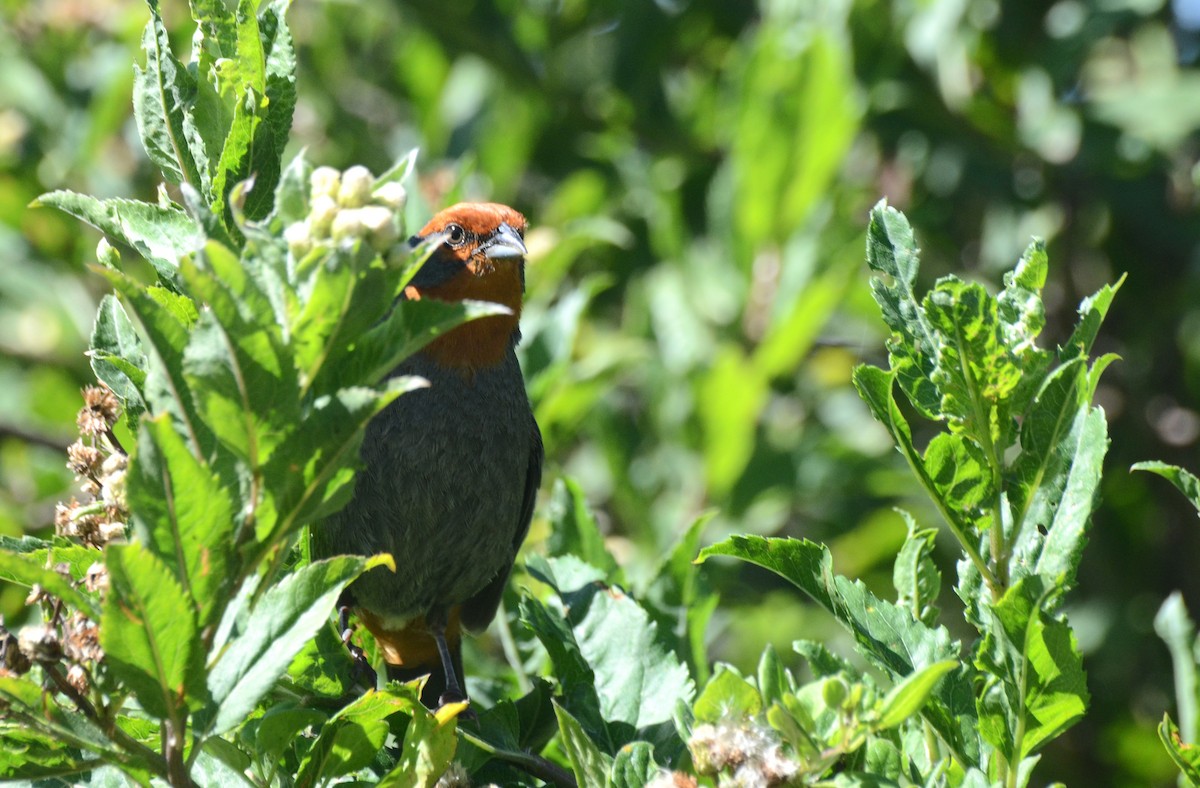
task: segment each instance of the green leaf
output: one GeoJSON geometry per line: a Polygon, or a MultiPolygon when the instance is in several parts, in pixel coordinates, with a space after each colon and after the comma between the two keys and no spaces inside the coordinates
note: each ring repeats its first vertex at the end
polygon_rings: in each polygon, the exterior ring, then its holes
{"type": "Polygon", "coordinates": [[[1158,728],[1159,737],[1168,754],[1179,770],[1182,776],[1192,785],[1200,785],[1200,748],[1182,738],[1178,729],[1167,713],[1164,717],[1158,728]]]}
{"type": "Polygon", "coordinates": [[[1016,550],[1029,563],[1041,540],[1039,534],[1048,528],[1058,506],[1074,462],[1080,419],[1085,418],[1089,405],[1085,392],[1086,365],[1081,359],[1060,366],[1047,376],[1031,404],[1022,424],[1020,439],[1022,451],[1013,463],[1009,475],[1008,493],[1014,509],[1013,514],[1016,550]]]}
{"type": "MultiPolygon", "coordinates": [[[[0,724],[0,780],[9,781],[23,780],[36,785],[39,778],[82,772],[103,764],[102,760],[95,758],[82,758],[80,752],[69,743],[39,731],[11,722],[6,724],[0,724]]],[[[8,695],[0,685],[0,698],[8,695]]]]}
{"type": "Polygon", "coordinates": [[[613,759],[599,749],[574,717],[562,706],[555,702],[554,709],[558,721],[562,746],[577,780],[580,785],[589,786],[608,786],[613,759]]]}
{"type": "Polygon", "coordinates": [[[410,709],[412,717],[405,730],[404,741],[395,767],[378,782],[379,788],[434,788],[454,759],[458,740],[456,733],[456,712],[450,707],[444,707],[432,713],[414,700],[410,709]]]}
{"type": "MultiPolygon", "coordinates": [[[[97,602],[74,587],[69,579],[60,574],[52,568],[57,561],[53,558],[53,550],[21,554],[9,552],[5,549],[0,551],[0,580],[5,580],[26,587],[40,586],[44,591],[62,600],[67,606],[81,611],[93,618],[97,617],[99,609],[97,602]]],[[[97,561],[103,556],[100,552],[91,551],[97,561]]]]}
{"type": "Polygon", "coordinates": [[[965,283],[954,277],[943,277],[923,301],[923,308],[930,326],[936,331],[939,339],[937,358],[932,380],[942,394],[937,414],[948,418],[952,429],[962,429],[975,440],[982,449],[990,450],[994,443],[1004,449],[1002,437],[1011,431],[1009,401],[1024,375],[1033,373],[1023,368],[1019,360],[1005,343],[996,300],[978,283],[965,283]]]}
{"type": "Polygon", "coordinates": [[[794,691],[794,682],[782,664],[773,645],[769,641],[760,657],[756,675],[758,689],[762,697],[763,704],[768,705],[780,701],[785,692],[794,691]]]}
{"type": "Polygon", "coordinates": [[[799,7],[773,7],[767,14],[768,22],[756,27],[724,71],[726,84],[716,114],[728,121],[720,125],[727,130],[733,197],[730,207],[737,240],[747,251],[762,243],[780,244],[809,221],[815,207],[828,198],[828,191],[858,125],[861,109],[855,95],[853,65],[837,14],[808,14],[799,7]],[[795,103],[778,100],[783,95],[804,95],[807,100],[795,103]],[[788,36],[788,31],[806,29],[803,38],[788,36]]]}
{"type": "Polygon", "coordinates": [[[1075,358],[1085,358],[1089,355],[1095,339],[1117,292],[1125,281],[1124,273],[1114,285],[1105,285],[1093,295],[1083,299],[1078,310],[1080,320],[1068,341],[1061,348],[1061,354],[1064,360],[1075,358]]]}
{"type": "Polygon", "coordinates": [[[102,271],[105,276],[126,301],[142,329],[143,345],[151,359],[143,392],[151,416],[164,411],[170,413],[177,428],[186,439],[190,451],[198,457],[206,457],[214,444],[211,430],[198,416],[183,371],[183,353],[188,340],[189,323],[185,305],[192,302],[163,290],[146,289],[126,275],[110,271],[102,271]]]}
{"type": "Polygon", "coordinates": [[[1103,460],[1108,448],[1107,423],[1103,410],[1091,408],[1081,412],[1063,450],[1065,455],[1072,458],[1064,479],[1062,496],[1054,512],[1036,568],[1038,575],[1052,580],[1062,589],[1073,587],[1077,569],[1086,538],[1086,533],[1095,504],[1102,473],[1103,460]]]}
{"type": "Polygon", "coordinates": [[[353,338],[352,345],[346,346],[344,352],[329,358],[321,371],[321,380],[313,384],[315,390],[322,391],[326,386],[353,381],[373,385],[389,374],[405,359],[439,336],[468,321],[494,315],[508,314],[509,310],[502,305],[475,301],[446,302],[433,299],[424,299],[417,301],[401,301],[396,303],[385,319],[353,338]]]}
{"type": "Polygon", "coordinates": [[[695,399],[703,431],[706,477],[715,497],[724,497],[745,470],[754,450],[757,422],[768,393],[768,379],[737,346],[727,345],[718,351],[711,367],[700,380],[695,399]]]}
{"type": "Polygon", "coordinates": [[[366,424],[395,398],[405,392],[426,385],[420,378],[391,378],[383,392],[362,388],[349,388],[318,398],[302,416],[304,428],[293,430],[271,456],[263,470],[267,497],[260,508],[256,522],[256,535],[261,542],[269,541],[275,535],[293,531],[330,513],[346,503],[352,491],[359,450],[366,424]]]}
{"type": "MultiPolygon", "coordinates": [[[[280,702],[268,708],[258,720],[258,724],[254,734],[257,753],[268,762],[275,762],[282,758],[283,754],[296,744],[296,738],[307,728],[312,727],[317,730],[326,720],[327,715],[320,711],[287,702],[280,702]]],[[[219,739],[213,737],[210,741],[219,739]]]]}
{"type": "Polygon", "coordinates": [[[350,693],[354,683],[354,664],[347,649],[332,625],[319,627],[316,636],[306,643],[288,667],[288,676],[296,686],[308,692],[331,698],[341,698],[350,693]]]}
{"type": "Polygon", "coordinates": [[[977,445],[957,434],[939,432],[930,442],[922,459],[926,473],[933,486],[933,490],[944,509],[958,513],[962,519],[971,524],[971,532],[982,532],[992,525],[989,506],[996,494],[992,479],[989,462],[977,445]]]}
{"type": "Polygon", "coordinates": [[[881,702],[877,729],[884,730],[898,726],[907,719],[917,713],[927,701],[937,683],[944,677],[959,668],[956,660],[945,660],[925,666],[916,671],[899,684],[892,688],[881,702]]]}
{"type": "Polygon", "coordinates": [[[323,725],[316,741],[301,762],[296,779],[297,785],[310,786],[353,772],[370,764],[382,748],[389,734],[388,717],[398,713],[410,715],[420,703],[414,691],[407,686],[391,690],[370,690],[340,710],[323,725]]]}
{"type": "Polygon", "coordinates": [[[676,699],[690,700],[695,690],[687,670],[658,631],[657,625],[639,604],[617,587],[590,582],[575,588],[558,588],[569,625],[581,654],[593,673],[602,716],[609,723],[626,723],[637,730],[669,721],[676,699]]]}
{"type": "Polygon", "coordinates": [[[630,743],[620,749],[613,761],[609,784],[615,788],[642,788],[661,774],[661,768],[654,759],[654,747],[647,742],[639,741],[630,743]]]}
{"type": "Polygon", "coordinates": [[[907,511],[897,510],[904,519],[908,529],[907,537],[896,558],[893,569],[893,584],[897,592],[897,605],[908,610],[914,617],[929,626],[935,626],[938,615],[937,601],[941,585],[941,575],[932,558],[937,533],[936,529],[918,529],[915,520],[907,511]]]}
{"type": "Polygon", "coordinates": [[[207,684],[216,710],[211,716],[196,725],[214,735],[230,730],[245,719],[288,667],[294,657],[327,621],[342,590],[365,570],[391,562],[387,557],[364,558],[357,556],[340,556],[309,564],[267,590],[257,602],[241,630],[228,644],[210,670],[207,684]]]}
{"type": "Polygon", "coordinates": [[[150,2],[151,19],[146,26],[141,46],[147,57],[144,70],[136,65],[133,96],[134,115],[143,144],[150,158],[160,169],[169,182],[176,184],[187,181],[200,188],[202,171],[207,163],[203,161],[198,165],[193,154],[185,125],[189,123],[191,106],[195,100],[197,89],[195,76],[172,55],[168,34],[155,2],[150,2]]]}
{"type": "Polygon", "coordinates": [[[723,664],[718,664],[716,671],[693,704],[694,719],[700,723],[715,723],[726,717],[735,718],[747,718],[757,716],[763,709],[763,698],[758,689],[728,666],[723,664]]]}
{"type": "Polygon", "coordinates": [[[145,409],[142,391],[146,376],[147,359],[134,325],[116,297],[107,293],[101,300],[91,336],[89,354],[91,366],[98,379],[105,383],[119,398],[127,411],[137,414],[145,409]]]}
{"type": "Polygon", "coordinates": [[[1200,682],[1197,675],[1197,661],[1200,657],[1200,647],[1196,638],[1195,626],[1188,613],[1181,594],[1176,590],[1165,600],[1154,619],[1154,627],[1157,634],[1167,645],[1173,662],[1174,682],[1178,713],[1181,723],[1183,742],[1196,743],[1200,730],[1200,682]]]}
{"type": "Polygon", "coordinates": [[[141,542],[157,555],[173,573],[193,602],[195,618],[202,629],[220,617],[230,584],[238,575],[234,542],[235,510],[236,481],[221,481],[210,467],[192,454],[165,414],[141,420],[137,450],[130,463],[127,485],[134,530],[141,542]]]}
{"type": "Polygon", "coordinates": [[[619,569],[616,561],[608,551],[598,525],[587,504],[586,497],[578,483],[571,478],[556,478],[546,513],[552,527],[547,543],[548,556],[573,556],[601,571],[601,577],[610,582],[619,582],[619,569]]]}
{"type": "MultiPolygon", "coordinates": [[[[774,571],[797,586],[827,610],[853,634],[860,653],[895,679],[904,679],[915,671],[942,660],[959,660],[958,644],[952,642],[945,627],[929,628],[915,619],[905,610],[875,596],[860,582],[854,582],[832,573],[832,559],[826,547],[805,540],[736,536],[702,550],[697,561],[701,562],[714,555],[733,556],[774,571]]],[[[960,761],[976,764],[979,755],[970,672],[963,670],[946,678],[922,713],[930,723],[952,747],[960,761]]]]}
{"type": "Polygon", "coordinates": [[[153,265],[161,280],[175,288],[178,284],[177,271],[181,258],[196,251],[204,241],[202,230],[186,212],[175,206],[167,206],[119,198],[102,200],[68,191],[56,191],[39,196],[35,204],[54,207],[91,225],[107,235],[128,244],[153,265]]]}
{"type": "Polygon", "coordinates": [[[1200,513],[1200,479],[1184,469],[1177,466],[1158,461],[1144,461],[1133,465],[1130,470],[1145,471],[1154,473],[1166,479],[1178,489],[1200,513]]]}
{"type": "Polygon", "coordinates": [[[339,247],[326,254],[313,270],[311,279],[303,285],[301,309],[292,319],[289,328],[294,348],[296,365],[305,391],[312,389],[318,393],[326,393],[327,389],[317,385],[318,379],[327,380],[330,386],[345,385],[347,379],[326,376],[323,368],[328,360],[346,352],[385,315],[394,302],[398,272],[373,261],[373,253],[365,245],[357,244],[352,247],[339,247]]]}
{"type": "Polygon", "coordinates": [[[553,674],[561,688],[561,702],[575,724],[585,726],[589,741],[598,741],[609,753],[619,746],[611,739],[608,726],[601,714],[599,698],[592,669],[584,657],[570,625],[562,614],[530,596],[521,599],[519,610],[520,620],[539,640],[545,648],[553,666],[553,674]]]}
{"type": "Polygon", "coordinates": [[[225,99],[233,102],[233,116],[217,166],[211,192],[213,211],[232,221],[234,215],[225,203],[236,185],[253,178],[253,187],[247,192],[243,209],[246,218],[253,221],[265,218],[271,212],[275,188],[280,177],[282,153],[290,128],[296,98],[294,81],[295,57],[291,37],[282,18],[282,10],[273,3],[266,6],[259,15],[260,0],[239,0],[236,15],[236,55],[218,69],[225,99]]]}
{"type": "Polygon", "coordinates": [[[203,690],[192,652],[197,630],[193,609],[170,568],[155,555],[137,543],[125,545],[110,545],[105,553],[111,586],[106,598],[100,625],[100,643],[105,652],[108,668],[134,693],[146,712],[162,720],[179,715],[186,697],[192,697],[203,690]]]}
{"type": "Polygon", "coordinates": [[[907,396],[925,417],[936,420],[941,412],[941,393],[932,382],[939,341],[914,290],[919,264],[918,252],[911,227],[902,213],[880,201],[872,210],[867,236],[867,264],[872,269],[884,276],[871,278],[872,295],[880,307],[883,319],[896,335],[888,343],[890,364],[907,396]]]}
{"type": "Polygon", "coordinates": [[[676,650],[686,656],[690,673],[699,684],[707,681],[709,670],[706,636],[708,623],[719,602],[719,597],[713,590],[704,570],[699,569],[692,561],[699,552],[705,527],[711,519],[713,512],[696,518],[656,569],[645,589],[637,595],[646,610],[655,620],[663,633],[672,635],[677,643],[676,650]]]}
{"type": "Polygon", "coordinates": [[[980,734],[1012,763],[1035,752],[1082,717],[1089,699],[1081,658],[1072,632],[1066,622],[1045,613],[1053,604],[1052,596],[1061,593],[1061,588],[1046,584],[1039,577],[1027,577],[1014,584],[999,601],[986,609],[988,618],[975,660],[985,679],[978,701],[980,734]]]}

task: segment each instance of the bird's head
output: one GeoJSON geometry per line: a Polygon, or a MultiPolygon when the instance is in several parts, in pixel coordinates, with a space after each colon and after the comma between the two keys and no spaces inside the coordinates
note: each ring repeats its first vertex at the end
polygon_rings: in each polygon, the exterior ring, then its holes
{"type": "Polygon", "coordinates": [[[479,319],[463,325],[432,343],[426,350],[445,366],[475,367],[499,363],[507,349],[519,336],[518,324],[524,288],[524,263],[527,252],[523,239],[527,223],[522,214],[507,206],[494,203],[459,203],[438,213],[409,241],[415,245],[428,242],[438,244],[404,291],[408,299],[431,298],[444,301],[477,300],[501,304],[509,308],[513,314],[479,319]]]}

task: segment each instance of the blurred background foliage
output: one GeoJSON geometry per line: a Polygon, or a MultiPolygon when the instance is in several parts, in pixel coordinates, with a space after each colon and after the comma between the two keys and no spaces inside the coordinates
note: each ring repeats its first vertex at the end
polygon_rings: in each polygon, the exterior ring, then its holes
{"type": "MultiPolygon", "coordinates": [[[[830,543],[838,570],[884,590],[905,529],[893,506],[911,508],[923,525],[938,523],[848,381],[855,362],[882,360],[882,325],[869,298],[863,254],[866,211],[881,195],[908,213],[925,250],[923,277],[955,271],[994,285],[1034,234],[1050,242],[1049,344],[1062,339],[1080,298],[1128,273],[1096,350],[1121,354],[1099,394],[1113,434],[1102,503],[1070,609],[1085,655],[1094,706],[1086,720],[1048,750],[1038,777],[1076,784],[1170,784],[1173,772],[1152,728],[1173,703],[1168,653],[1152,633],[1152,614],[1174,588],[1200,611],[1200,533],[1188,503],[1160,480],[1126,471],[1133,461],[1156,458],[1200,469],[1200,217],[1197,194],[1200,148],[1200,1],[1084,0],[1002,4],[997,0],[501,0],[497,3],[300,1],[290,13],[301,62],[294,140],[317,163],[382,170],[410,147],[422,148],[419,201],[428,211],[465,196],[510,202],[534,225],[523,353],[532,398],[546,437],[549,475],[575,475],[633,576],[660,556],[699,513],[714,509],[706,540],[737,531],[804,536],[830,543]]],[[[54,211],[25,208],[37,194],[57,188],[152,199],[156,185],[130,116],[131,64],[148,13],[134,0],[0,0],[0,533],[45,529],[71,481],[62,455],[89,371],[84,352],[102,283],[86,272],[99,236],[54,211]]],[[[767,640],[787,651],[793,638],[840,638],[829,623],[767,574],[742,566],[705,566],[724,598],[712,632],[714,654],[747,668],[767,640]]],[[[163,8],[180,52],[188,51],[186,4],[171,0],[163,8]]],[[[0,605],[11,617],[22,601],[9,590],[0,605]]]]}

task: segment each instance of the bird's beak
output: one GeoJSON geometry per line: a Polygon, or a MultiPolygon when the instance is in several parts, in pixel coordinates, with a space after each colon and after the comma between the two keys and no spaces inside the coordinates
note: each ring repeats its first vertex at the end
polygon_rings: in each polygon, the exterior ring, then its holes
{"type": "Polygon", "coordinates": [[[490,260],[506,258],[523,257],[527,255],[528,251],[522,239],[517,231],[506,223],[502,223],[492,236],[479,250],[490,260]]]}

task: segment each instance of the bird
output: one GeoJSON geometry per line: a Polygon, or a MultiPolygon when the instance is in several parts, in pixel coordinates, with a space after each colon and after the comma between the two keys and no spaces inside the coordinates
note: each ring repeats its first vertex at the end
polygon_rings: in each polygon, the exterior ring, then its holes
{"type": "Polygon", "coordinates": [[[516,209],[497,203],[459,203],[437,213],[408,243],[434,248],[397,300],[437,299],[450,302],[472,299],[502,304],[510,313],[479,318],[448,331],[402,362],[391,374],[420,376],[429,384],[398,397],[368,423],[360,452],[361,464],[350,503],[312,529],[312,556],[392,554],[396,571],[382,566],[369,570],[350,585],[339,602],[347,644],[346,613],[352,611],[377,640],[390,679],[407,681],[429,674],[421,698],[431,708],[466,700],[461,651],[462,631],[482,632],[495,616],[518,551],[528,531],[542,474],[544,448],[516,354],[525,282],[525,218],[516,209]]]}

